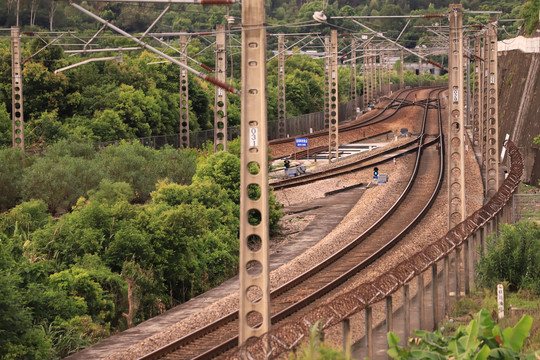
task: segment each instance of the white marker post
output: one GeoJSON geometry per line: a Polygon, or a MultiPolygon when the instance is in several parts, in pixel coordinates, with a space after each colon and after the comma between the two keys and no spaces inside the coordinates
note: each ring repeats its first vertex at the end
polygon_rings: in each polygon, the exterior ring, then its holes
{"type": "Polygon", "coordinates": [[[497,294],[498,314],[498,318],[500,319],[504,318],[504,288],[502,284],[498,284],[497,287],[497,294]]]}

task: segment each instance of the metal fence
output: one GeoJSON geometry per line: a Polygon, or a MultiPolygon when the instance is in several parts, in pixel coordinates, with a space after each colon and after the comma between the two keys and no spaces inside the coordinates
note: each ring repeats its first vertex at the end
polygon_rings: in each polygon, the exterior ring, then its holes
{"type": "MultiPolygon", "coordinates": [[[[289,137],[293,137],[324,129],[324,113],[321,111],[288,118],[286,122],[287,126],[286,131],[289,137]]],[[[179,134],[171,134],[169,135],[161,135],[132,139],[126,139],[123,141],[132,142],[139,142],[145,146],[151,147],[157,149],[161,148],[167,145],[177,148],[180,146],[179,134]]],[[[197,131],[190,133],[190,147],[200,148],[208,142],[214,140],[214,129],[197,131]]],[[[339,105],[339,122],[344,122],[352,120],[357,116],[357,107],[352,100],[347,103],[339,105]]],[[[268,139],[270,140],[278,138],[278,121],[268,121],[268,139]]],[[[227,127],[227,135],[228,141],[234,140],[240,136],[240,126],[227,127]]],[[[115,144],[119,144],[121,140],[100,142],[95,145],[98,147],[104,147],[115,144]]],[[[361,97],[356,103],[360,104],[361,97]]]]}
{"type": "Polygon", "coordinates": [[[534,221],[540,223],[540,194],[514,194],[512,200],[512,209],[513,221],[514,223],[519,221],[526,220],[534,221]]]}

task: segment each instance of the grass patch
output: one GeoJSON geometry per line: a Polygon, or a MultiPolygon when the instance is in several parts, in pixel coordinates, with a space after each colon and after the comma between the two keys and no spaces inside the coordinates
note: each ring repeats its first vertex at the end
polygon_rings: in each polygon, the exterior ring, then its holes
{"type": "Polygon", "coordinates": [[[520,184],[520,193],[525,194],[533,194],[537,193],[540,189],[536,186],[529,185],[522,182],[520,184]]]}
{"type": "Polygon", "coordinates": [[[505,317],[501,319],[497,318],[498,310],[495,290],[487,289],[479,289],[468,296],[464,297],[453,303],[449,312],[449,317],[439,324],[439,328],[444,335],[450,335],[454,333],[460,325],[466,326],[480,309],[486,309],[491,313],[492,317],[502,329],[516,324],[525,313],[533,318],[533,322],[529,337],[526,341],[522,350],[525,353],[540,349],[540,296],[529,290],[520,290],[516,292],[511,292],[505,291],[505,317]]]}

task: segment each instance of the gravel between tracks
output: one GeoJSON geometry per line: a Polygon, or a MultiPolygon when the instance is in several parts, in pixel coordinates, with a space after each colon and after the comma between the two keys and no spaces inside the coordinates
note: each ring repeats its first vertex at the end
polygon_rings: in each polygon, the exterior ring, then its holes
{"type": "MultiPolygon", "coordinates": [[[[414,159],[409,155],[397,161],[396,165],[390,162],[379,167],[381,173],[389,173],[390,183],[384,186],[376,186],[367,190],[358,203],[343,220],[336,229],[316,245],[294,260],[273,271],[271,275],[271,287],[274,288],[290,280],[340,248],[372,224],[382,210],[374,204],[393,201],[402,191],[409,177],[414,159]]],[[[408,239],[390,251],[354,280],[348,283],[350,287],[369,281],[396,264],[400,260],[443,235],[447,228],[447,195],[444,189],[447,183],[443,183],[441,194],[420,227],[414,230],[408,239]]],[[[129,348],[106,357],[107,360],[118,360],[135,359],[157,348],[165,345],[237,309],[238,305],[238,294],[234,293],[209,306],[203,311],[188,318],[129,348]]],[[[364,170],[335,179],[325,180],[286,191],[286,195],[291,204],[302,201],[310,200],[336,188],[336,182],[340,181],[339,187],[359,182],[368,182],[371,178],[371,170],[364,170]],[[297,190],[303,194],[297,195],[297,190]]],[[[480,178],[480,173],[473,152],[469,151],[466,155],[466,168],[467,212],[471,213],[482,205],[482,192],[483,188],[480,178]]],[[[420,107],[410,107],[402,110],[409,113],[408,120],[403,120],[396,124],[387,124],[379,132],[407,127],[414,132],[422,111],[420,107]]],[[[363,314],[357,314],[351,321],[354,339],[358,339],[363,333],[363,321],[363,314]]],[[[374,310],[374,323],[380,322],[385,311],[374,310]]],[[[332,331],[329,335],[329,340],[337,337],[337,331],[332,331]]],[[[396,305],[400,303],[400,293],[396,293],[395,299],[396,305]]],[[[308,219],[299,225],[299,229],[307,224],[308,219]]],[[[279,200],[283,195],[279,192],[275,192],[279,200]]],[[[413,285],[411,293],[416,291],[413,285]]]]}

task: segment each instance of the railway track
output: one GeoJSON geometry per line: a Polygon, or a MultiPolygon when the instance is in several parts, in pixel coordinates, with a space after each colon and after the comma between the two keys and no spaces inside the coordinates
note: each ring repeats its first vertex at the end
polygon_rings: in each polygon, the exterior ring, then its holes
{"type": "MultiPolygon", "coordinates": [[[[380,219],[361,235],[321,263],[271,292],[271,303],[272,323],[276,323],[286,318],[293,319],[317,304],[321,297],[335,289],[345,282],[379,257],[402,238],[419,220],[428,210],[435,198],[441,186],[444,163],[439,95],[444,90],[432,89],[428,98],[437,97],[435,102],[429,101],[425,102],[422,132],[418,139],[415,165],[404,191],[395,203],[380,219]],[[436,123],[439,130],[438,136],[433,139],[426,139],[425,129],[428,121],[436,123]],[[417,181],[419,174],[435,181],[417,181]],[[433,116],[432,110],[437,108],[437,116],[433,116]],[[434,147],[435,142],[440,146],[434,147]]],[[[166,346],[139,359],[208,359],[224,353],[237,346],[238,312],[236,311],[166,346]]]]}
{"type": "MultiPolygon", "coordinates": [[[[424,106],[426,100],[412,101],[409,99],[419,88],[411,89],[401,90],[395,97],[391,98],[389,103],[388,103],[373,116],[362,120],[356,120],[346,124],[340,125],[339,130],[341,134],[379,123],[389,119],[399,112],[399,110],[409,106],[424,106]]],[[[328,132],[324,130],[302,136],[312,140],[328,137],[328,132]]],[[[269,142],[270,146],[274,146],[293,143],[295,138],[284,138],[282,139],[276,139],[269,142]]],[[[309,149],[309,155],[314,156],[328,150],[328,145],[322,145],[309,149]]],[[[308,156],[308,150],[303,150],[296,153],[297,158],[302,158],[308,156]]],[[[275,158],[278,159],[286,157],[286,155],[275,158]]]]}

